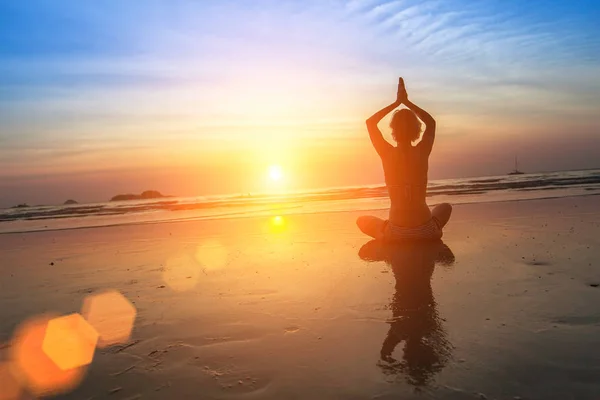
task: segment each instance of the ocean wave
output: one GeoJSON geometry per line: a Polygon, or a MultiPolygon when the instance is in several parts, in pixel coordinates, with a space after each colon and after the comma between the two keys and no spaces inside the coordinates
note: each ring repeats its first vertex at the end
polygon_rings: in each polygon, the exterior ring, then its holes
{"type": "MultiPolygon", "coordinates": [[[[114,202],[91,204],[29,207],[0,210],[0,232],[3,224],[19,221],[46,221],[72,219],[78,219],[80,225],[86,226],[80,220],[91,217],[103,217],[136,216],[136,220],[146,221],[165,219],[164,212],[171,212],[182,215],[171,215],[168,220],[188,219],[183,214],[194,213],[190,218],[214,217],[218,215],[245,215],[273,210],[288,210],[302,206],[353,200],[371,199],[375,200],[387,198],[388,194],[385,185],[342,188],[329,188],[317,191],[310,191],[287,194],[278,194],[231,195],[219,197],[171,198],[167,200],[114,202]],[[162,212],[161,217],[153,215],[162,212]]],[[[482,201],[492,200],[495,193],[517,193],[574,188],[589,192],[600,188],[600,169],[599,170],[574,171],[501,177],[487,177],[431,181],[428,187],[428,198],[456,197],[465,196],[482,201]]]]}

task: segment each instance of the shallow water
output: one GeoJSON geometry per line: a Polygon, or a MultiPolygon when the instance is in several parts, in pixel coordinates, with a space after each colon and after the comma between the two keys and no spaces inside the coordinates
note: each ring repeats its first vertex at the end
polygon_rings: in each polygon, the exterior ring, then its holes
{"type": "MultiPolygon", "coordinates": [[[[107,226],[221,218],[242,218],[262,216],[320,213],[364,210],[380,210],[389,208],[387,189],[379,184],[365,187],[332,188],[315,191],[298,192],[285,194],[251,194],[187,198],[170,197],[155,200],[111,202],[92,204],[24,207],[0,210],[0,233],[71,229],[99,226],[107,226]]],[[[586,170],[504,176],[439,180],[430,182],[428,188],[428,204],[447,202],[454,204],[463,204],[593,195],[600,193],[600,170],[586,170]]]]}

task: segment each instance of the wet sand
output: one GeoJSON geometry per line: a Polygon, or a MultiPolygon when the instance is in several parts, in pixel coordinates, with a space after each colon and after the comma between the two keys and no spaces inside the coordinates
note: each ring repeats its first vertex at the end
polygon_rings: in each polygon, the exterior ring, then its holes
{"type": "Polygon", "coordinates": [[[86,296],[107,289],[117,289],[133,302],[138,312],[129,343],[98,350],[81,386],[60,399],[396,399],[427,398],[462,399],[598,399],[600,395],[600,196],[456,206],[442,243],[386,247],[363,236],[353,224],[359,213],[350,212],[265,218],[234,219],[21,234],[0,235],[1,268],[0,273],[0,343],[9,341],[14,330],[27,318],[47,312],[65,314],[79,311],[86,296]]]}

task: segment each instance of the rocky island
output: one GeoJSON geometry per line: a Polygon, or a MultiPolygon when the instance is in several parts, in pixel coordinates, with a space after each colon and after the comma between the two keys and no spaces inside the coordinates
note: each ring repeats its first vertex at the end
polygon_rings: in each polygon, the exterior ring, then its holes
{"type": "Polygon", "coordinates": [[[120,194],[112,197],[110,201],[117,201],[138,200],[143,200],[163,198],[173,197],[172,196],[164,195],[158,191],[152,190],[148,190],[139,195],[135,194],[120,194]]]}

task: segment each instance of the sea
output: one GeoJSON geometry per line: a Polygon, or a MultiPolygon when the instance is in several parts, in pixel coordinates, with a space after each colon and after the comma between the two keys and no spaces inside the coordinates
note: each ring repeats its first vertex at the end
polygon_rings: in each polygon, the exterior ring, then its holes
{"type": "MultiPolygon", "coordinates": [[[[389,208],[389,200],[386,187],[380,184],[355,187],[343,187],[285,193],[255,194],[242,194],[219,196],[173,197],[139,201],[122,201],[68,205],[48,205],[17,208],[0,209],[0,234],[101,227],[136,224],[147,224],[222,218],[242,218],[262,216],[279,216],[303,213],[318,213],[380,210],[389,208]]],[[[431,180],[428,185],[427,204],[432,205],[444,202],[458,204],[515,201],[576,196],[600,195],[600,169],[568,171],[438,180],[431,180]]]]}

